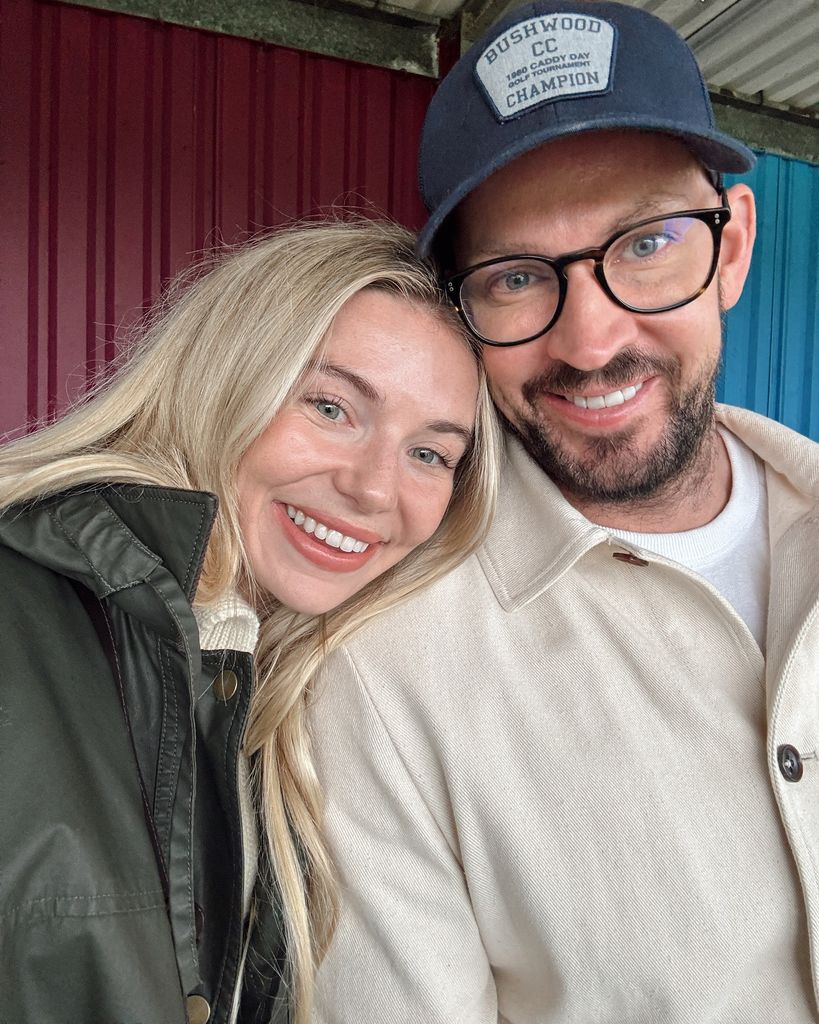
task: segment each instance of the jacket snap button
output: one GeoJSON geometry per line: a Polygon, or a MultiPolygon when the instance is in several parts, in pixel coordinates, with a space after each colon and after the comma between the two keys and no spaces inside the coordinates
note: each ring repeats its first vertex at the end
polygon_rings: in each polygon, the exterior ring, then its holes
{"type": "Polygon", "coordinates": [[[224,670],[217,675],[213,684],[213,692],[217,700],[221,702],[227,702],[236,694],[238,687],[238,680],[236,674],[230,670],[224,670]]]}
{"type": "Polygon", "coordinates": [[[777,749],[777,757],[781,775],[789,782],[797,782],[802,778],[803,772],[803,765],[801,757],[797,749],[790,744],[780,745],[777,749]]]}
{"type": "Polygon", "coordinates": [[[207,1000],[203,997],[199,995],[192,995],[187,997],[186,1006],[189,1024],[206,1024],[210,1017],[210,1006],[207,1000]]]}
{"type": "Polygon", "coordinates": [[[644,567],[649,565],[648,561],[630,552],[613,552],[613,558],[631,565],[644,567]]]}

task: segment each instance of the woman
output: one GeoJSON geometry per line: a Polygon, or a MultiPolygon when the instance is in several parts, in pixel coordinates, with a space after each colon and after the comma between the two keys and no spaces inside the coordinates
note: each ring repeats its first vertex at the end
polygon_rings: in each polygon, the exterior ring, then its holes
{"type": "Polygon", "coordinates": [[[475,354],[441,300],[431,271],[412,256],[412,237],[390,225],[334,223],[291,229],[233,253],[163,304],[132,355],[94,397],[59,422],[0,450],[0,629],[6,665],[0,689],[0,863],[0,911],[6,948],[0,962],[3,1015],[10,1020],[103,1022],[268,1021],[277,1005],[298,1024],[308,1019],[316,966],[333,932],[337,899],[320,832],[321,805],[303,719],[311,680],[323,657],[372,617],[451,569],[479,542],[488,525],[495,488],[497,430],[475,354]]]}

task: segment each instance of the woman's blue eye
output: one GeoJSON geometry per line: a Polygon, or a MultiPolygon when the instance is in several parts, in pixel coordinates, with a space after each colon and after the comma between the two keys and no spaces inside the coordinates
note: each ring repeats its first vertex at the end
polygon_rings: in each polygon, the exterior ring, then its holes
{"type": "Polygon", "coordinates": [[[440,453],[428,448],[417,448],[413,450],[414,456],[427,465],[431,465],[446,464],[440,453]]]}
{"type": "Polygon", "coordinates": [[[335,403],[324,400],[315,400],[314,405],[321,416],[334,421],[340,418],[342,414],[342,409],[335,403]]]}

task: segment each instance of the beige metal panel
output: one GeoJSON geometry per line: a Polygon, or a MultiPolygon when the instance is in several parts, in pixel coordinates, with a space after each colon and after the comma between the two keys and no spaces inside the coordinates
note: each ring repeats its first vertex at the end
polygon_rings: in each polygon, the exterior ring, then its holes
{"type": "Polygon", "coordinates": [[[756,0],[745,0],[701,30],[692,38],[691,42],[710,84],[748,95],[763,93],[771,84],[777,84],[782,103],[799,91],[799,82],[816,70],[819,33],[819,9],[813,0],[794,0],[784,5],[761,4],[756,0]],[[791,84],[790,91],[783,91],[782,84],[786,78],[791,84]]]}
{"type": "Polygon", "coordinates": [[[759,91],[763,93],[767,101],[795,106],[800,106],[799,95],[808,95],[819,87],[819,66],[814,69],[812,73],[806,73],[804,67],[790,69],[786,66],[772,67],[768,72],[758,71],[755,76],[755,82],[759,91]]]}
{"type": "Polygon", "coordinates": [[[792,102],[794,106],[803,109],[816,109],[819,105],[819,85],[814,81],[811,85],[804,89],[804,91],[796,94],[793,98],[792,102]]]}
{"type": "MultiPolygon", "coordinates": [[[[689,0],[620,0],[632,6],[646,10],[670,24],[686,39],[719,17],[736,4],[737,0],[689,0]]],[[[740,5],[745,0],[739,0],[740,5]]]]}
{"type": "Polygon", "coordinates": [[[819,0],[789,0],[782,2],[767,0],[710,0],[694,3],[689,0],[626,0],[632,5],[650,11],[673,25],[688,41],[695,53],[710,87],[727,89],[736,94],[765,102],[788,105],[800,110],[809,110],[816,103],[814,86],[819,66],[819,0]]]}
{"type": "MultiPolygon", "coordinates": [[[[407,12],[446,20],[456,15],[462,6],[462,0],[391,0],[391,7],[403,10],[407,12]]],[[[378,4],[379,9],[382,4],[378,4]]]]}
{"type": "Polygon", "coordinates": [[[802,67],[802,62],[798,57],[789,62],[788,56],[805,41],[804,17],[795,15],[788,18],[779,18],[775,24],[763,17],[732,18],[726,14],[723,24],[714,24],[703,30],[691,41],[704,72],[716,85],[740,78],[752,80],[761,67],[775,65],[785,68],[802,67]]]}

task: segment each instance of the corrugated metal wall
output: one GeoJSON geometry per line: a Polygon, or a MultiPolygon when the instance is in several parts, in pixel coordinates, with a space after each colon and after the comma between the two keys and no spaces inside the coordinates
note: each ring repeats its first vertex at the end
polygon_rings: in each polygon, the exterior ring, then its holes
{"type": "Polygon", "coordinates": [[[749,279],[741,300],[728,316],[724,369],[719,395],[725,401],[760,411],[819,441],[819,166],[769,155],[761,155],[752,173],[741,178],[750,185],[756,195],[758,211],[758,235],[749,279]]]}
{"type": "MultiPolygon", "coordinates": [[[[341,202],[369,205],[415,227],[423,217],[415,186],[416,143],[434,83],[428,79],[139,19],[35,0],[0,0],[0,230],[2,237],[0,288],[0,434],[54,413],[112,356],[117,328],[132,322],[157,294],[163,282],[203,247],[341,202]]],[[[740,304],[730,313],[721,398],[766,413],[819,440],[819,382],[817,269],[819,265],[819,167],[767,155],[749,178],[760,206],[760,231],[751,277],[740,304]]]]}
{"type": "Polygon", "coordinates": [[[429,79],[130,17],[32,0],[0,0],[0,147],[0,229],[3,241],[0,286],[0,433],[55,413],[112,355],[117,327],[132,322],[157,294],[162,284],[204,247],[342,202],[379,211],[416,227],[423,217],[415,182],[416,143],[434,83],[429,79]]]}

